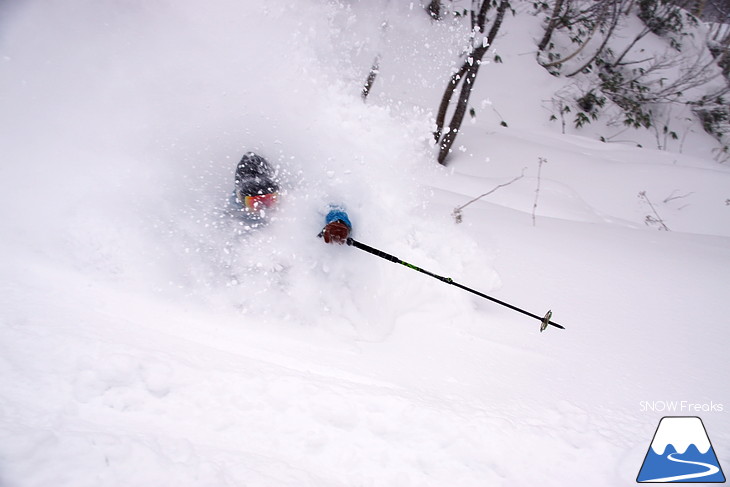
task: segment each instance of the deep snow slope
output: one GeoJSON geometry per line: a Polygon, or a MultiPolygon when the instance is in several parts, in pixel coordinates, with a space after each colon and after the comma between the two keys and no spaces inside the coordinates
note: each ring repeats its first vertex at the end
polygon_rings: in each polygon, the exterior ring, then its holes
{"type": "Polygon", "coordinates": [[[474,95],[480,111],[456,142],[457,153],[447,169],[436,165],[428,142],[431,112],[463,42],[463,28],[453,24],[433,25],[415,3],[303,2],[292,5],[222,1],[203,10],[192,2],[77,2],[72,5],[32,2],[0,6],[0,210],[3,222],[0,273],[0,486],[166,485],[341,486],[632,485],[663,411],[643,411],[641,401],[685,401],[701,408],[674,412],[701,416],[724,471],[730,463],[730,397],[727,386],[727,277],[730,273],[729,170],[701,155],[701,134],[688,139],[685,154],[598,143],[592,136],[566,135],[536,111],[560,82],[533,66],[529,41],[510,32],[536,31],[540,23],[523,8],[506,21],[499,48],[505,63],[486,65],[474,95]],[[352,248],[324,246],[315,236],[329,202],[347,204],[359,240],[541,315],[550,308],[566,329],[539,333],[537,321],[352,248]],[[253,231],[223,214],[236,162],[244,150],[258,150],[279,167],[284,188],[282,205],[266,228],[253,231]],[[383,69],[367,105],[359,99],[359,87],[376,53],[383,69]],[[449,216],[454,208],[522,174],[522,178],[467,207],[458,226],[449,216]],[[644,191],[671,232],[644,223],[651,209],[638,194],[644,191]],[[511,95],[517,85],[532,88],[527,97],[511,95]]]}

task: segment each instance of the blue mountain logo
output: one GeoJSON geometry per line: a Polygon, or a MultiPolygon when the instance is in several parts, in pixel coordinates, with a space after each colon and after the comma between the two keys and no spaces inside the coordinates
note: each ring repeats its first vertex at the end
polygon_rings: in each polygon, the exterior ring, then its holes
{"type": "Polygon", "coordinates": [[[659,483],[672,482],[684,483],[685,482],[722,483],[726,480],[703,423],[699,417],[664,417],[660,421],[637,478],[637,482],[659,483]]]}

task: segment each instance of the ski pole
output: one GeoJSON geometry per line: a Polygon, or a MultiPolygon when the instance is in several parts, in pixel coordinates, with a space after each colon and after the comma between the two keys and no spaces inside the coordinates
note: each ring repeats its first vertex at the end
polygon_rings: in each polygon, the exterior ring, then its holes
{"type": "Polygon", "coordinates": [[[544,317],[541,317],[500,300],[465,286],[448,277],[441,276],[420,268],[414,265],[404,261],[390,254],[386,253],[350,238],[347,238],[347,245],[352,246],[397,264],[400,264],[412,269],[472,293],[476,295],[541,321],[540,332],[544,331],[548,325],[554,326],[564,330],[563,326],[550,320],[552,316],[552,311],[548,311],[544,317]]]}

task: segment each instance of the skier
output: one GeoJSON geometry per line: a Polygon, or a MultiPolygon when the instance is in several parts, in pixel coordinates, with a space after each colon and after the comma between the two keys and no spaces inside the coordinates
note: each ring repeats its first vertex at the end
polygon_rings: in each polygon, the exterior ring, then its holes
{"type": "Polygon", "coordinates": [[[273,209],[277,202],[279,188],[274,171],[266,159],[253,152],[246,152],[236,167],[234,186],[234,190],[229,201],[234,214],[250,221],[261,221],[265,219],[267,210],[273,209]]]}

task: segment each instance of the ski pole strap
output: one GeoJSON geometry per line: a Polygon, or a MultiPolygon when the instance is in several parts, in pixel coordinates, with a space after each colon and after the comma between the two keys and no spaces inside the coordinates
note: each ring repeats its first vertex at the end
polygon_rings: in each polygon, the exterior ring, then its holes
{"type": "Polygon", "coordinates": [[[352,246],[394,263],[403,265],[407,267],[430,276],[446,283],[450,284],[481,297],[538,320],[542,322],[541,332],[549,325],[564,329],[563,326],[550,320],[552,314],[549,310],[545,317],[541,317],[517,307],[453,281],[453,279],[435,274],[404,261],[392,255],[379,250],[357,241],[350,237],[346,241],[347,245],[352,246]]]}

